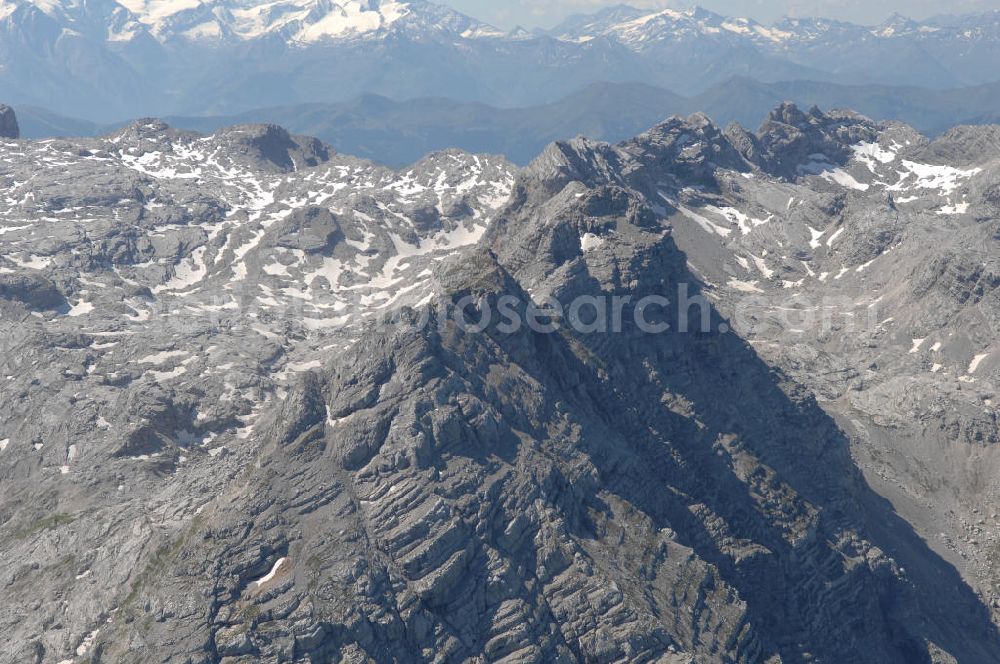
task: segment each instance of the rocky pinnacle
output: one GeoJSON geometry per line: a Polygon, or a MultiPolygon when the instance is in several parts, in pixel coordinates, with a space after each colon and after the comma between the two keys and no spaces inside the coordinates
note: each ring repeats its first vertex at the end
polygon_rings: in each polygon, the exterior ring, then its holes
{"type": "Polygon", "coordinates": [[[20,135],[17,119],[13,108],[0,103],[0,137],[17,139],[20,135]]]}

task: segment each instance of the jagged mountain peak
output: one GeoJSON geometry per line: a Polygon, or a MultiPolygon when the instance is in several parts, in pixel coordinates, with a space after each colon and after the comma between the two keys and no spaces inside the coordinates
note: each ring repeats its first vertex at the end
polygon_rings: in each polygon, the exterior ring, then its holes
{"type": "MultiPolygon", "coordinates": [[[[717,169],[746,172],[758,169],[773,177],[792,180],[825,164],[831,166],[847,162],[860,144],[878,140],[881,131],[893,125],[889,123],[878,123],[862,115],[846,110],[823,111],[815,106],[805,111],[786,101],[776,107],[754,134],[736,123],[722,129],[705,113],[670,117],[632,139],[613,145],[581,138],[551,144],[524,171],[524,175],[545,183],[550,192],[560,191],[568,184],[575,181],[591,184],[621,182],[622,173],[643,172],[654,165],[668,173],[679,182],[706,184],[714,183],[717,169]]],[[[900,127],[897,131],[913,133],[908,128],[900,127]]]]}
{"type": "Polygon", "coordinates": [[[719,128],[709,115],[704,112],[699,111],[685,116],[674,115],[654,126],[642,135],[667,134],[682,132],[692,132],[699,136],[713,137],[719,133],[719,128]]]}
{"type": "Polygon", "coordinates": [[[615,24],[634,19],[646,15],[647,11],[635,8],[626,4],[620,4],[602,8],[591,14],[578,14],[569,17],[553,28],[543,32],[557,37],[595,30],[604,25],[615,24]]]}
{"type": "Polygon", "coordinates": [[[918,25],[919,23],[913,19],[895,10],[891,15],[886,18],[879,26],[880,28],[897,27],[909,27],[918,25]]]}
{"type": "Polygon", "coordinates": [[[629,7],[616,8],[587,17],[577,17],[552,32],[562,39],[569,41],[586,42],[599,36],[614,39],[638,50],[644,50],[664,43],[695,38],[727,41],[746,39],[752,42],[758,41],[772,43],[780,42],[790,35],[762,25],[752,19],[727,17],[701,7],[697,6],[684,10],[669,9],[639,10],[629,7]]]}
{"type": "Polygon", "coordinates": [[[817,119],[820,113],[818,108],[811,109],[808,115],[799,109],[795,103],[789,102],[784,102],[770,112],[767,121],[770,122],[777,122],[802,128],[805,128],[810,122],[810,118],[817,119]]]}
{"type": "Polygon", "coordinates": [[[526,178],[532,179],[545,183],[546,190],[552,193],[560,191],[569,183],[576,181],[588,183],[602,182],[615,178],[618,167],[619,155],[614,147],[606,143],[578,137],[568,141],[559,141],[551,144],[524,169],[519,179],[526,178]]]}

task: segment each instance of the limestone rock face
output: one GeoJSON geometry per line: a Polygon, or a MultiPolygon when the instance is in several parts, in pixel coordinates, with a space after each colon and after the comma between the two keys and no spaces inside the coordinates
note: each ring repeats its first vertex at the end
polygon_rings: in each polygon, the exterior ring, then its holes
{"type": "Polygon", "coordinates": [[[721,130],[703,115],[670,119],[620,146],[579,139],[553,145],[520,172],[500,158],[448,151],[398,171],[334,153],[320,143],[267,126],[238,127],[204,137],[146,119],[103,139],[0,144],[0,585],[1,661],[180,662],[498,661],[511,662],[991,662],[1000,652],[991,594],[997,582],[995,504],[997,328],[1000,316],[994,162],[963,155],[993,138],[959,131],[932,142],[899,125],[785,106],[756,134],[736,126],[721,130]],[[525,322],[551,299],[567,306],[551,328],[525,322]]]}

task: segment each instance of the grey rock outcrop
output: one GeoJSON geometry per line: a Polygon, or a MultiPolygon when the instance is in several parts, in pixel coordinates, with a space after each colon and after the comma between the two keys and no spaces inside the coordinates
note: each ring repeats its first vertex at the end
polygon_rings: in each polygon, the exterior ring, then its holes
{"type": "Polygon", "coordinates": [[[19,127],[14,109],[6,105],[0,104],[0,138],[8,138],[17,139],[20,135],[19,127]]]}

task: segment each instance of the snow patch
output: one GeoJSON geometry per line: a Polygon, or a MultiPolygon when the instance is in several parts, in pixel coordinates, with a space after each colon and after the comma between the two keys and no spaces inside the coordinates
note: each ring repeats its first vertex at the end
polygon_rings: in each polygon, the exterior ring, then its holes
{"type": "Polygon", "coordinates": [[[806,226],[810,232],[811,238],[809,242],[809,246],[814,249],[818,248],[823,244],[819,241],[825,234],[825,230],[821,231],[815,229],[810,226],[806,226]]]}
{"type": "Polygon", "coordinates": [[[208,270],[204,258],[208,247],[202,246],[195,250],[190,257],[175,268],[174,277],[166,283],[157,286],[152,289],[155,294],[166,291],[174,291],[185,290],[197,284],[207,276],[208,270]]]}
{"type": "Polygon", "coordinates": [[[275,578],[281,568],[286,562],[288,558],[282,557],[277,560],[268,574],[254,582],[254,585],[258,588],[264,585],[275,578]]]}
{"type": "Polygon", "coordinates": [[[925,164],[904,160],[902,164],[905,170],[899,171],[900,179],[897,183],[886,188],[890,191],[909,191],[915,189],[930,189],[937,190],[943,194],[950,194],[958,188],[961,180],[970,178],[981,172],[982,168],[975,168],[964,170],[949,166],[925,164]]]}
{"type": "Polygon", "coordinates": [[[751,254],[751,257],[755,265],[764,277],[768,279],[772,277],[774,273],[774,270],[770,269],[764,259],[751,254]]]}
{"type": "Polygon", "coordinates": [[[720,226],[712,222],[703,216],[696,213],[682,205],[669,199],[665,194],[659,192],[659,196],[669,204],[674,207],[685,217],[695,222],[704,230],[709,233],[719,234],[722,237],[728,237],[731,233],[732,229],[720,226]]]}
{"type": "Polygon", "coordinates": [[[836,240],[840,237],[845,230],[842,226],[827,240],[826,245],[827,247],[831,247],[836,240]]]}
{"type": "Polygon", "coordinates": [[[749,234],[754,227],[763,225],[769,222],[773,217],[773,215],[765,219],[757,219],[750,216],[735,208],[729,207],[719,207],[712,205],[707,205],[707,209],[725,218],[731,223],[737,225],[743,235],[749,234]]]}
{"type": "Polygon", "coordinates": [[[867,191],[871,186],[860,182],[847,172],[840,168],[835,169],[826,171],[819,174],[822,178],[835,183],[843,187],[859,191],[867,191]]]}
{"type": "Polygon", "coordinates": [[[326,15],[300,31],[296,36],[296,41],[309,43],[350,34],[366,34],[389,26],[410,12],[407,4],[396,2],[371,3],[360,0],[350,0],[340,5],[334,4],[326,15]]]}
{"type": "Polygon", "coordinates": [[[592,233],[583,233],[580,239],[581,245],[581,250],[585,252],[595,249],[601,246],[605,241],[604,239],[592,233]]]}
{"type": "Polygon", "coordinates": [[[92,646],[98,635],[100,630],[98,629],[88,634],[76,649],[76,655],[80,657],[84,656],[92,646]]]}
{"type": "Polygon", "coordinates": [[[94,306],[91,302],[81,301],[72,306],[66,314],[67,316],[76,317],[84,315],[94,310],[94,306]]]}
{"type": "Polygon", "coordinates": [[[162,351],[144,357],[138,360],[137,359],[137,364],[147,364],[160,365],[173,358],[182,357],[186,357],[190,354],[185,351],[162,351]]]}
{"type": "Polygon", "coordinates": [[[764,291],[757,286],[758,281],[743,281],[735,279],[730,279],[727,283],[727,285],[737,291],[749,293],[763,293],[764,291]]]}
{"type": "Polygon", "coordinates": [[[897,153],[892,150],[888,150],[884,148],[877,143],[862,143],[852,146],[856,159],[865,164],[872,173],[876,172],[876,163],[887,164],[893,162],[897,157],[897,153]]]}
{"type": "Polygon", "coordinates": [[[967,371],[968,374],[972,374],[975,373],[982,361],[989,357],[989,352],[984,354],[980,354],[975,357],[970,364],[967,371]]]}
{"type": "Polygon", "coordinates": [[[295,363],[289,363],[287,366],[290,371],[298,373],[305,372],[313,369],[317,369],[322,366],[322,362],[318,359],[305,362],[295,363]]]}
{"type": "Polygon", "coordinates": [[[176,378],[186,373],[186,367],[182,365],[168,371],[155,371],[151,370],[144,373],[156,382],[160,382],[176,378]]]}
{"type": "Polygon", "coordinates": [[[938,210],[936,214],[943,215],[955,215],[964,214],[968,211],[970,204],[964,201],[962,202],[945,206],[938,210]]]}

